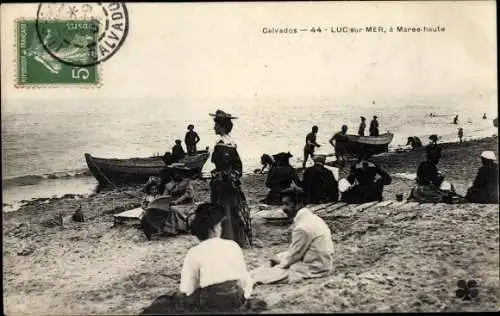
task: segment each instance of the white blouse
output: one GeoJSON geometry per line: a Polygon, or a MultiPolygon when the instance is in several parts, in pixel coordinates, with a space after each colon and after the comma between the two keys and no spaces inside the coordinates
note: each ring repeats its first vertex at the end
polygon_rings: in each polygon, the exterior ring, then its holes
{"type": "Polygon", "coordinates": [[[218,238],[210,238],[191,248],[188,252],[184,260],[181,273],[180,292],[190,295],[198,288],[202,288],[227,281],[234,280],[238,281],[244,292],[245,298],[249,298],[252,291],[252,281],[244,260],[243,253],[241,249],[235,241],[218,238]]]}

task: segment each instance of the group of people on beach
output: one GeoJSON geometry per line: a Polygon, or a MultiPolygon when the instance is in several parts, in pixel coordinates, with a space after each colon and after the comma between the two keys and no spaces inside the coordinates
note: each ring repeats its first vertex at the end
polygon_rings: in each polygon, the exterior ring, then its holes
{"type": "MultiPolygon", "coordinates": [[[[329,143],[335,148],[335,153],[337,160],[343,160],[346,153],[345,146],[345,142],[348,141],[347,133],[348,129],[347,125],[343,124],[340,131],[336,133],[329,139],[329,143]]],[[[304,169],[309,158],[309,157],[313,158],[314,156],[315,148],[322,147],[316,141],[318,130],[318,126],[314,125],[312,128],[311,132],[306,135],[304,150],[304,155],[303,159],[302,168],[304,169]]],[[[379,126],[378,117],[374,115],[369,128],[369,136],[375,137],[380,135],[379,132],[379,126]]],[[[364,116],[360,116],[361,121],[358,130],[358,136],[365,136],[366,123],[366,119],[364,116]]]]}
{"type": "MultiPolygon", "coordinates": [[[[157,313],[173,313],[185,311],[223,312],[261,309],[265,307],[265,302],[249,298],[254,284],[297,281],[306,278],[323,277],[333,269],[333,247],[330,229],[326,223],[309,209],[307,205],[341,201],[358,204],[383,199],[383,186],[391,184],[392,179],[390,175],[370,159],[370,154],[363,151],[351,166],[348,178],[339,180],[325,165],[326,156],[312,154],[314,165],[305,169],[301,180],[288,160],[293,156],[288,152],[261,156],[262,170],[269,169],[266,181],[269,192],[262,202],[272,205],[280,205],[289,219],[293,221],[291,242],[288,250],[269,258],[269,264],[248,272],[241,249],[253,245],[252,230],[249,208],[241,187],[242,165],[235,142],[230,136],[236,117],[219,109],[212,116],[214,121],[214,130],[218,138],[212,153],[211,160],[215,165],[210,181],[210,201],[199,204],[195,203],[195,191],[191,182],[192,171],[181,163],[171,163],[156,177],[151,177],[143,190],[152,198],[144,202],[145,213],[141,221],[142,228],[148,240],[157,235],[174,235],[182,233],[191,233],[199,239],[200,243],[189,250],[182,265],[179,291],[160,297],[144,310],[144,314],[157,313]]],[[[453,202],[457,195],[452,185],[445,188],[444,176],[436,168],[443,153],[436,134],[430,136],[431,143],[426,146],[426,159],[418,166],[416,186],[412,191],[410,198],[423,202],[453,202]]],[[[481,155],[483,164],[472,187],[468,190],[465,200],[482,203],[498,203],[498,186],[496,157],[493,152],[485,152],[481,155]]],[[[315,125],[306,138],[306,146],[317,147],[316,136],[318,129],[315,125]]],[[[341,133],[346,133],[347,128],[342,127],[341,133]]]]}
{"type": "Polygon", "coordinates": [[[172,147],[171,152],[166,152],[163,157],[163,159],[167,165],[178,162],[182,159],[187,156],[192,156],[197,154],[197,144],[199,143],[200,139],[199,135],[194,131],[194,124],[189,124],[187,128],[188,131],[186,132],[184,140],[186,146],[186,150],[185,152],[182,146],[182,139],[175,139],[175,145],[172,147]]]}

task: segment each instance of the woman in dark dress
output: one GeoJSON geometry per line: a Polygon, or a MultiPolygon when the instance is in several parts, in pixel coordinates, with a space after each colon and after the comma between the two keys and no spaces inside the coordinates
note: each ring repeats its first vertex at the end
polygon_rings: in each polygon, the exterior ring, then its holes
{"type": "Polygon", "coordinates": [[[245,247],[245,238],[251,246],[252,239],[251,222],[245,196],[242,191],[240,179],[242,174],[242,163],[238,153],[236,143],[231,139],[229,135],[233,127],[232,119],[237,119],[221,110],[217,110],[215,114],[210,114],[214,119],[214,131],[219,138],[216,143],[211,158],[211,162],[215,164],[215,168],[211,174],[212,176],[210,184],[211,190],[211,201],[224,207],[226,219],[222,223],[222,238],[236,241],[241,247],[245,247]]]}

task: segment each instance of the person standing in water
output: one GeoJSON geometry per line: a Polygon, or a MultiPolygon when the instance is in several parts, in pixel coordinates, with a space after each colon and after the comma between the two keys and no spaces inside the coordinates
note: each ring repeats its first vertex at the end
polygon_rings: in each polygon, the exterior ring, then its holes
{"type": "Polygon", "coordinates": [[[458,124],[458,120],[459,116],[457,115],[454,117],[453,124],[458,124]]]}
{"type": "Polygon", "coordinates": [[[188,131],[185,136],[185,142],[188,156],[189,155],[195,155],[197,151],[196,145],[200,140],[199,136],[198,135],[194,130],[194,125],[190,124],[187,126],[188,131]]]}
{"type": "Polygon", "coordinates": [[[370,134],[370,136],[379,136],[379,124],[377,120],[378,117],[377,116],[373,116],[373,120],[371,121],[369,130],[370,134]]]}
{"type": "Polygon", "coordinates": [[[487,119],[486,113],[484,113],[482,119],[487,119]]]}
{"type": "Polygon", "coordinates": [[[362,116],[359,118],[361,118],[361,122],[358,129],[358,135],[360,136],[364,136],[364,134],[366,127],[366,122],[365,124],[366,118],[362,116]]]}
{"type": "Polygon", "coordinates": [[[208,114],[214,117],[214,130],[218,138],[211,157],[211,162],[215,164],[215,168],[211,173],[211,179],[210,183],[211,193],[211,202],[221,205],[224,209],[226,219],[222,223],[222,238],[233,240],[238,243],[240,247],[244,247],[246,239],[251,246],[252,241],[250,216],[245,196],[241,189],[242,163],[238,153],[236,144],[229,135],[233,128],[233,124],[232,120],[237,118],[221,110],[217,110],[215,114],[208,114]]]}
{"type": "Polygon", "coordinates": [[[305,169],[306,163],[310,155],[311,159],[314,157],[314,151],[316,147],[321,147],[321,145],[317,144],[316,140],[316,136],[318,132],[318,125],[317,127],[316,125],[312,127],[312,131],[306,135],[306,143],[304,147],[304,157],[303,161],[302,168],[305,169]]]}
{"type": "Polygon", "coordinates": [[[462,143],[463,143],[462,137],[463,139],[463,128],[459,128],[458,130],[458,134],[459,142],[462,143]]]}

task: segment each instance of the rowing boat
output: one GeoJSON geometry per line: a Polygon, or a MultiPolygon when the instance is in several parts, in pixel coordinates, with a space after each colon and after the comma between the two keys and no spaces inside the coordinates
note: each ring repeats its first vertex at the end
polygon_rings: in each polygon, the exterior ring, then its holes
{"type": "Polygon", "coordinates": [[[343,148],[345,153],[357,156],[363,152],[373,155],[389,151],[388,150],[388,146],[391,142],[393,138],[394,134],[390,133],[386,133],[378,136],[368,136],[348,135],[344,135],[345,140],[337,140],[336,146],[338,151],[342,151],[343,148]]]}
{"type": "MultiPolygon", "coordinates": [[[[95,157],[88,153],[85,153],[85,158],[89,169],[92,174],[98,181],[102,185],[107,185],[111,183],[118,184],[143,183],[147,181],[150,176],[158,176],[159,172],[166,167],[166,164],[161,156],[157,156],[142,158],[130,158],[126,159],[106,158],[101,158],[95,157]]],[[[187,168],[191,169],[193,174],[201,174],[202,169],[209,156],[208,148],[207,150],[198,151],[196,155],[191,156],[187,156],[178,162],[185,164],[187,168]]]]}

